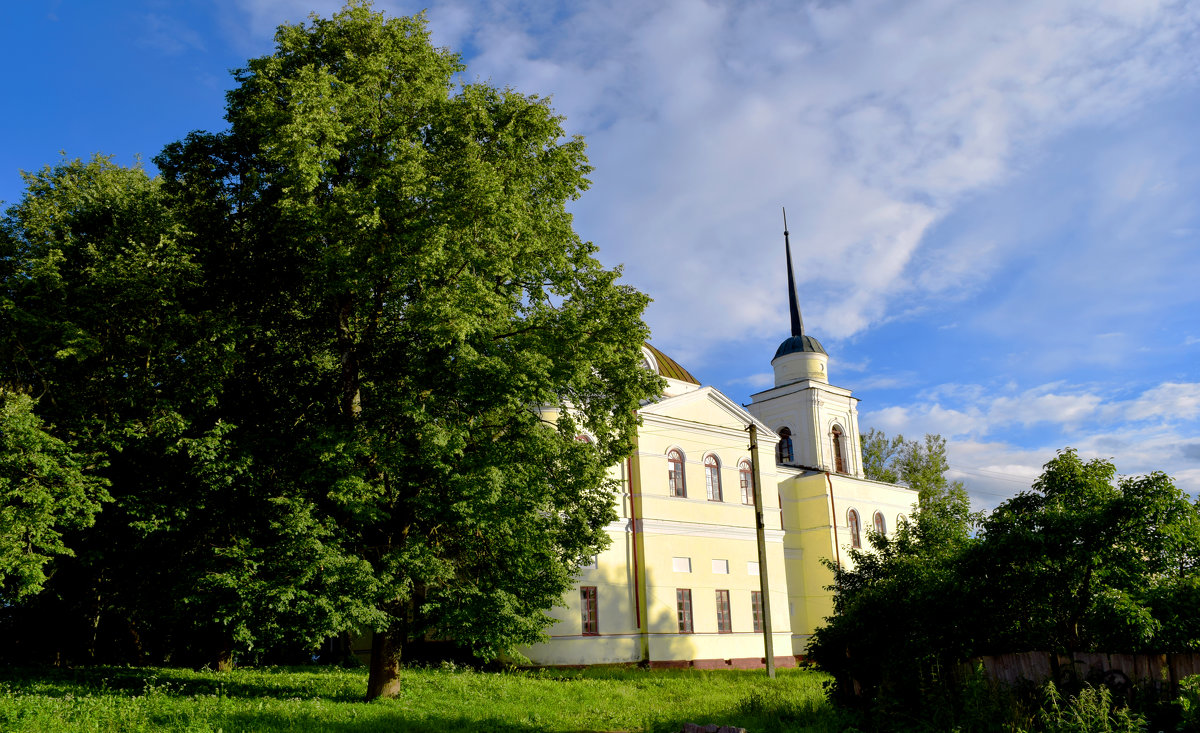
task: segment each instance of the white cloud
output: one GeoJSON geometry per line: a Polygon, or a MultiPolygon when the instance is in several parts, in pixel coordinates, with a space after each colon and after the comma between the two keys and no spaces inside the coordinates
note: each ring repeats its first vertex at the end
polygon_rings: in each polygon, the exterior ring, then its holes
{"type": "MultiPolygon", "coordinates": [[[[1104,124],[1193,78],[1197,52],[1191,42],[1200,9],[1191,5],[1082,0],[965,5],[936,0],[903,3],[857,0],[830,5],[763,1],[732,5],[692,0],[645,4],[631,0],[538,6],[483,0],[437,4],[428,12],[435,42],[471,52],[469,76],[552,97],[571,131],[586,134],[595,171],[593,190],[575,206],[579,231],[599,244],[605,261],[628,263],[627,278],[656,298],[647,318],[665,346],[701,355],[720,344],[777,334],[785,322],[778,206],[788,205],[807,322],[825,337],[844,338],[885,320],[898,297],[959,295],[980,286],[1000,258],[997,242],[970,237],[929,248],[927,233],[964,200],[1020,171],[1042,142],[1081,124],[1104,124]]],[[[226,11],[261,42],[281,19],[301,20],[308,11],[331,14],[341,1],[251,0],[226,11]]],[[[1112,190],[1119,199],[1153,187],[1155,171],[1141,168],[1112,190]]],[[[395,14],[421,10],[414,2],[384,2],[377,6],[395,14]]]]}
{"type": "Polygon", "coordinates": [[[763,388],[773,386],[774,382],[774,375],[772,372],[754,373],[744,377],[729,380],[731,384],[747,385],[753,388],[763,388]]]}
{"type": "Polygon", "coordinates": [[[1164,383],[1145,392],[1140,397],[1126,405],[1125,418],[1131,420],[1158,419],[1166,421],[1183,420],[1194,420],[1200,416],[1200,383],[1164,383]]]}
{"type": "MultiPolygon", "coordinates": [[[[468,76],[552,97],[570,132],[585,134],[594,171],[592,190],[573,206],[579,233],[597,243],[605,262],[627,264],[626,278],[656,299],[646,315],[659,345],[698,370],[712,350],[753,340],[777,340],[787,322],[779,207],[787,205],[805,323],[827,344],[988,292],[991,298],[968,311],[942,312],[930,331],[962,339],[988,337],[991,375],[933,377],[929,364],[896,363],[882,350],[839,366],[843,373],[875,368],[855,389],[894,387],[926,377],[959,382],[926,388],[910,403],[864,412],[861,424],[907,434],[942,433],[969,483],[1002,492],[1012,475],[1029,476],[1062,445],[1117,457],[1122,470],[1168,469],[1198,488],[1197,470],[1181,452],[1200,413],[1200,390],[1187,372],[1150,378],[1159,384],[1136,393],[1076,370],[1118,370],[1153,360],[1150,325],[1194,305],[1196,210],[1179,188],[1190,164],[1152,130],[1096,152],[1079,139],[1124,125],[1144,107],[1198,85],[1200,6],[1193,3],[1072,0],[969,4],[938,0],[801,3],[767,0],[735,4],[689,0],[643,3],[626,0],[539,6],[484,0],[440,3],[428,12],[434,41],[470,53],[468,76]],[[1024,181],[1018,194],[995,194],[1015,179],[1024,181]]],[[[342,0],[252,0],[235,6],[224,0],[231,35],[244,34],[261,53],[278,21],[337,10],[342,0]]],[[[390,1],[376,6],[398,14],[420,10],[418,4],[390,1]]],[[[771,375],[758,372],[727,383],[768,386],[771,375]]],[[[1171,336],[1171,346],[1195,344],[1195,336],[1171,336]]],[[[954,364],[961,355],[942,352],[936,359],[954,364]]],[[[957,366],[975,372],[985,358],[957,366]]]]}
{"type": "Polygon", "coordinates": [[[859,424],[910,437],[936,432],[947,438],[951,465],[968,486],[985,495],[1005,493],[1005,483],[1020,482],[1040,474],[1042,465],[1060,448],[1073,447],[1084,457],[1113,459],[1121,473],[1132,474],[1161,470],[1175,476],[1179,486],[1192,493],[1200,492],[1200,443],[1196,438],[1200,416],[1200,383],[1164,383],[1147,388],[1128,400],[1056,382],[1013,394],[1000,394],[980,385],[945,384],[926,391],[913,404],[888,406],[863,413],[859,424]],[[1007,437],[1015,433],[1031,444],[1020,447],[1007,437]],[[1027,437],[1017,428],[1039,427],[1027,437]]]}

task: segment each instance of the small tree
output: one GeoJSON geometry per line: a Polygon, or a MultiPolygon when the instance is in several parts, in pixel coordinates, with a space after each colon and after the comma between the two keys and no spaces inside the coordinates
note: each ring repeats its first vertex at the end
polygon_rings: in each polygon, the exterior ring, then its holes
{"type": "Polygon", "coordinates": [[[864,436],[864,457],[868,478],[906,483],[918,491],[918,503],[907,522],[902,522],[890,537],[868,532],[870,549],[852,550],[853,570],[834,567],[834,616],[815,632],[807,650],[812,659],[839,678],[839,692],[849,696],[851,678],[869,695],[881,693],[906,700],[914,697],[971,648],[973,610],[964,594],[959,570],[961,559],[975,541],[971,534],[981,517],[972,513],[963,484],[946,480],[945,442],[940,436],[928,435],[923,442],[905,440],[902,435],[890,440],[881,432],[873,430],[864,436]]]}
{"type": "Polygon", "coordinates": [[[0,599],[7,604],[15,603],[41,590],[47,578],[47,569],[55,556],[70,556],[74,551],[64,543],[64,530],[91,525],[102,501],[108,498],[103,481],[84,469],[85,462],[62,441],[48,434],[33,410],[33,401],[26,395],[0,388],[0,599]]]}

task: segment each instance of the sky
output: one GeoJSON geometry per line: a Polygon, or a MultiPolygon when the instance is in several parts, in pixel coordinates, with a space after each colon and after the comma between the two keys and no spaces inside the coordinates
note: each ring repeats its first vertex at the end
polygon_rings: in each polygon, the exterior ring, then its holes
{"type": "MultiPolygon", "coordinates": [[[[964,480],[977,508],[990,508],[1028,486],[1058,449],[1114,460],[1121,475],[1163,470],[1192,495],[1200,491],[1200,39],[1200,3],[1141,0],[1012,0],[1002,3],[885,0],[724,2],[689,0],[516,3],[378,1],[374,7],[394,16],[426,11],[433,41],[463,55],[465,78],[551,98],[569,133],[586,137],[592,186],[572,207],[578,234],[598,245],[600,259],[654,299],[646,314],[654,344],[741,404],[772,383],[770,360],[789,328],[781,210],[786,206],[804,324],[830,354],[830,379],[860,397],[860,427],[913,437],[936,432],[947,438],[952,477],[964,480]]],[[[221,130],[231,70],[272,51],[274,28],[341,7],[327,0],[123,0],[30,0],[9,6],[0,35],[7,112],[0,116],[0,200],[15,203],[22,195],[21,171],[100,152],[125,165],[149,162],[164,146],[194,130],[221,130]]]]}

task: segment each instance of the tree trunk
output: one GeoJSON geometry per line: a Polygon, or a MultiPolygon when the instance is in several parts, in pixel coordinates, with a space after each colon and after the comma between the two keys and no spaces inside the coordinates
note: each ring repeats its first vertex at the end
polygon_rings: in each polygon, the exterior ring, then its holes
{"type": "Polygon", "coordinates": [[[377,632],[373,635],[370,663],[368,685],[366,699],[370,700],[381,697],[390,698],[396,697],[402,691],[399,677],[403,636],[399,629],[394,626],[383,632],[377,632]]]}
{"type": "Polygon", "coordinates": [[[217,672],[227,672],[232,671],[234,664],[233,640],[231,635],[224,631],[220,636],[219,646],[214,665],[217,672]]]}

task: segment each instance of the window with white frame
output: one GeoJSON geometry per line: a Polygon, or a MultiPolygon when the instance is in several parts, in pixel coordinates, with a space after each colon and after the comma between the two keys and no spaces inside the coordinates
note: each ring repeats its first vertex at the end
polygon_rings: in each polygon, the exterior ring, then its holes
{"type": "Polygon", "coordinates": [[[831,432],[834,462],[835,471],[839,473],[847,473],[846,466],[846,462],[844,457],[843,432],[839,426],[834,425],[831,432]]]}
{"type": "Polygon", "coordinates": [[[741,500],[743,504],[751,505],[754,503],[753,490],[753,477],[752,466],[749,460],[743,459],[738,466],[741,500]]]}
{"type": "Polygon", "coordinates": [[[704,466],[707,497],[709,501],[722,501],[722,495],[720,469],[720,463],[718,458],[713,454],[707,454],[704,459],[704,466]]]}
{"type": "Polygon", "coordinates": [[[667,458],[668,462],[668,474],[669,496],[682,498],[686,497],[686,491],[684,475],[684,458],[682,452],[676,449],[673,449],[668,452],[667,458]]]}

